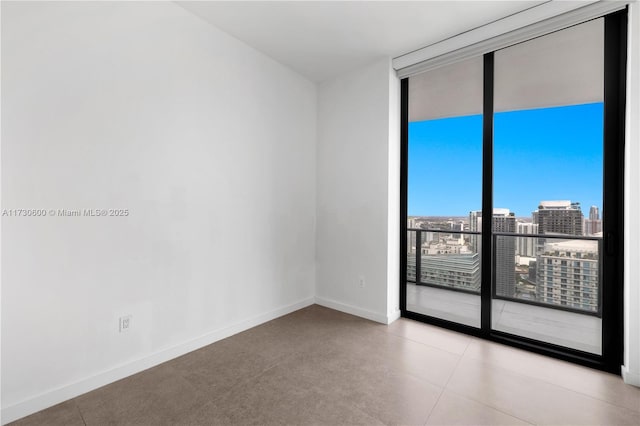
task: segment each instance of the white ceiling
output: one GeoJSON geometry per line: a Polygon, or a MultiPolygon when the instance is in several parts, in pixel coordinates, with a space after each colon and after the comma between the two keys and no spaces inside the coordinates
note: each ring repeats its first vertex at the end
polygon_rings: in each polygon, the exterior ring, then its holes
{"type": "Polygon", "coordinates": [[[180,1],[178,4],[240,40],[250,45],[313,81],[319,82],[358,68],[384,56],[394,57],[426,46],[547,1],[324,1],[180,1]]]}

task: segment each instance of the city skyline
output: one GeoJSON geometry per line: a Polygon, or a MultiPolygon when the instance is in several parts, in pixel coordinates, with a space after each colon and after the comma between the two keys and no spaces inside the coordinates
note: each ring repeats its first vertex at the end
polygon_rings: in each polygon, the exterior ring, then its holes
{"type": "MultiPolygon", "coordinates": [[[[542,200],[567,200],[580,203],[583,215],[588,218],[590,206],[595,206],[602,212],[603,103],[586,104],[495,113],[494,118],[494,208],[509,208],[518,217],[529,217],[542,200]]],[[[408,216],[464,217],[474,210],[481,210],[482,176],[482,114],[409,123],[408,200],[408,216]]]]}

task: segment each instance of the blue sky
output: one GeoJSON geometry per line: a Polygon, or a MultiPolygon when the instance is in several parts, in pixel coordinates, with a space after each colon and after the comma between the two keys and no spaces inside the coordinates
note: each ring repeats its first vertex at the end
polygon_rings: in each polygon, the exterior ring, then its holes
{"type": "MultiPolygon", "coordinates": [[[[497,113],[494,118],[494,207],[508,208],[519,217],[530,216],[541,200],[568,200],[580,202],[585,216],[592,204],[602,209],[603,103],[587,104],[497,113]]],[[[474,115],[409,123],[408,212],[409,216],[467,216],[469,211],[481,209],[482,171],[482,115],[474,115]]]]}

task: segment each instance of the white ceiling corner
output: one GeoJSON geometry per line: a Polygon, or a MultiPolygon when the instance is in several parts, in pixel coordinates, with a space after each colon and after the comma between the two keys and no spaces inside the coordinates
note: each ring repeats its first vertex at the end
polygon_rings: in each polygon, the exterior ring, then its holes
{"type": "Polygon", "coordinates": [[[440,41],[540,4],[546,1],[178,1],[179,5],[215,26],[296,71],[312,81],[319,82],[358,68],[382,57],[395,57],[440,41]]]}

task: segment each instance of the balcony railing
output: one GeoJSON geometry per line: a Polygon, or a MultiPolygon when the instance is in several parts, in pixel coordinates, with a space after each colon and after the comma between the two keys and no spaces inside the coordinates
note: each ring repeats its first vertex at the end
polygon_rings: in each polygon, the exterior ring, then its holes
{"type": "Polygon", "coordinates": [[[481,269],[481,260],[480,256],[481,238],[480,232],[433,229],[409,229],[407,253],[407,281],[416,284],[480,295],[481,269]]]}
{"type": "MultiPolygon", "coordinates": [[[[602,312],[602,269],[600,258],[603,248],[602,237],[547,234],[521,234],[495,231],[492,235],[493,266],[492,275],[492,298],[601,317],[602,312]]],[[[407,282],[427,286],[479,295],[481,279],[481,232],[435,229],[418,229],[412,228],[408,230],[407,247],[407,282]]]]}

